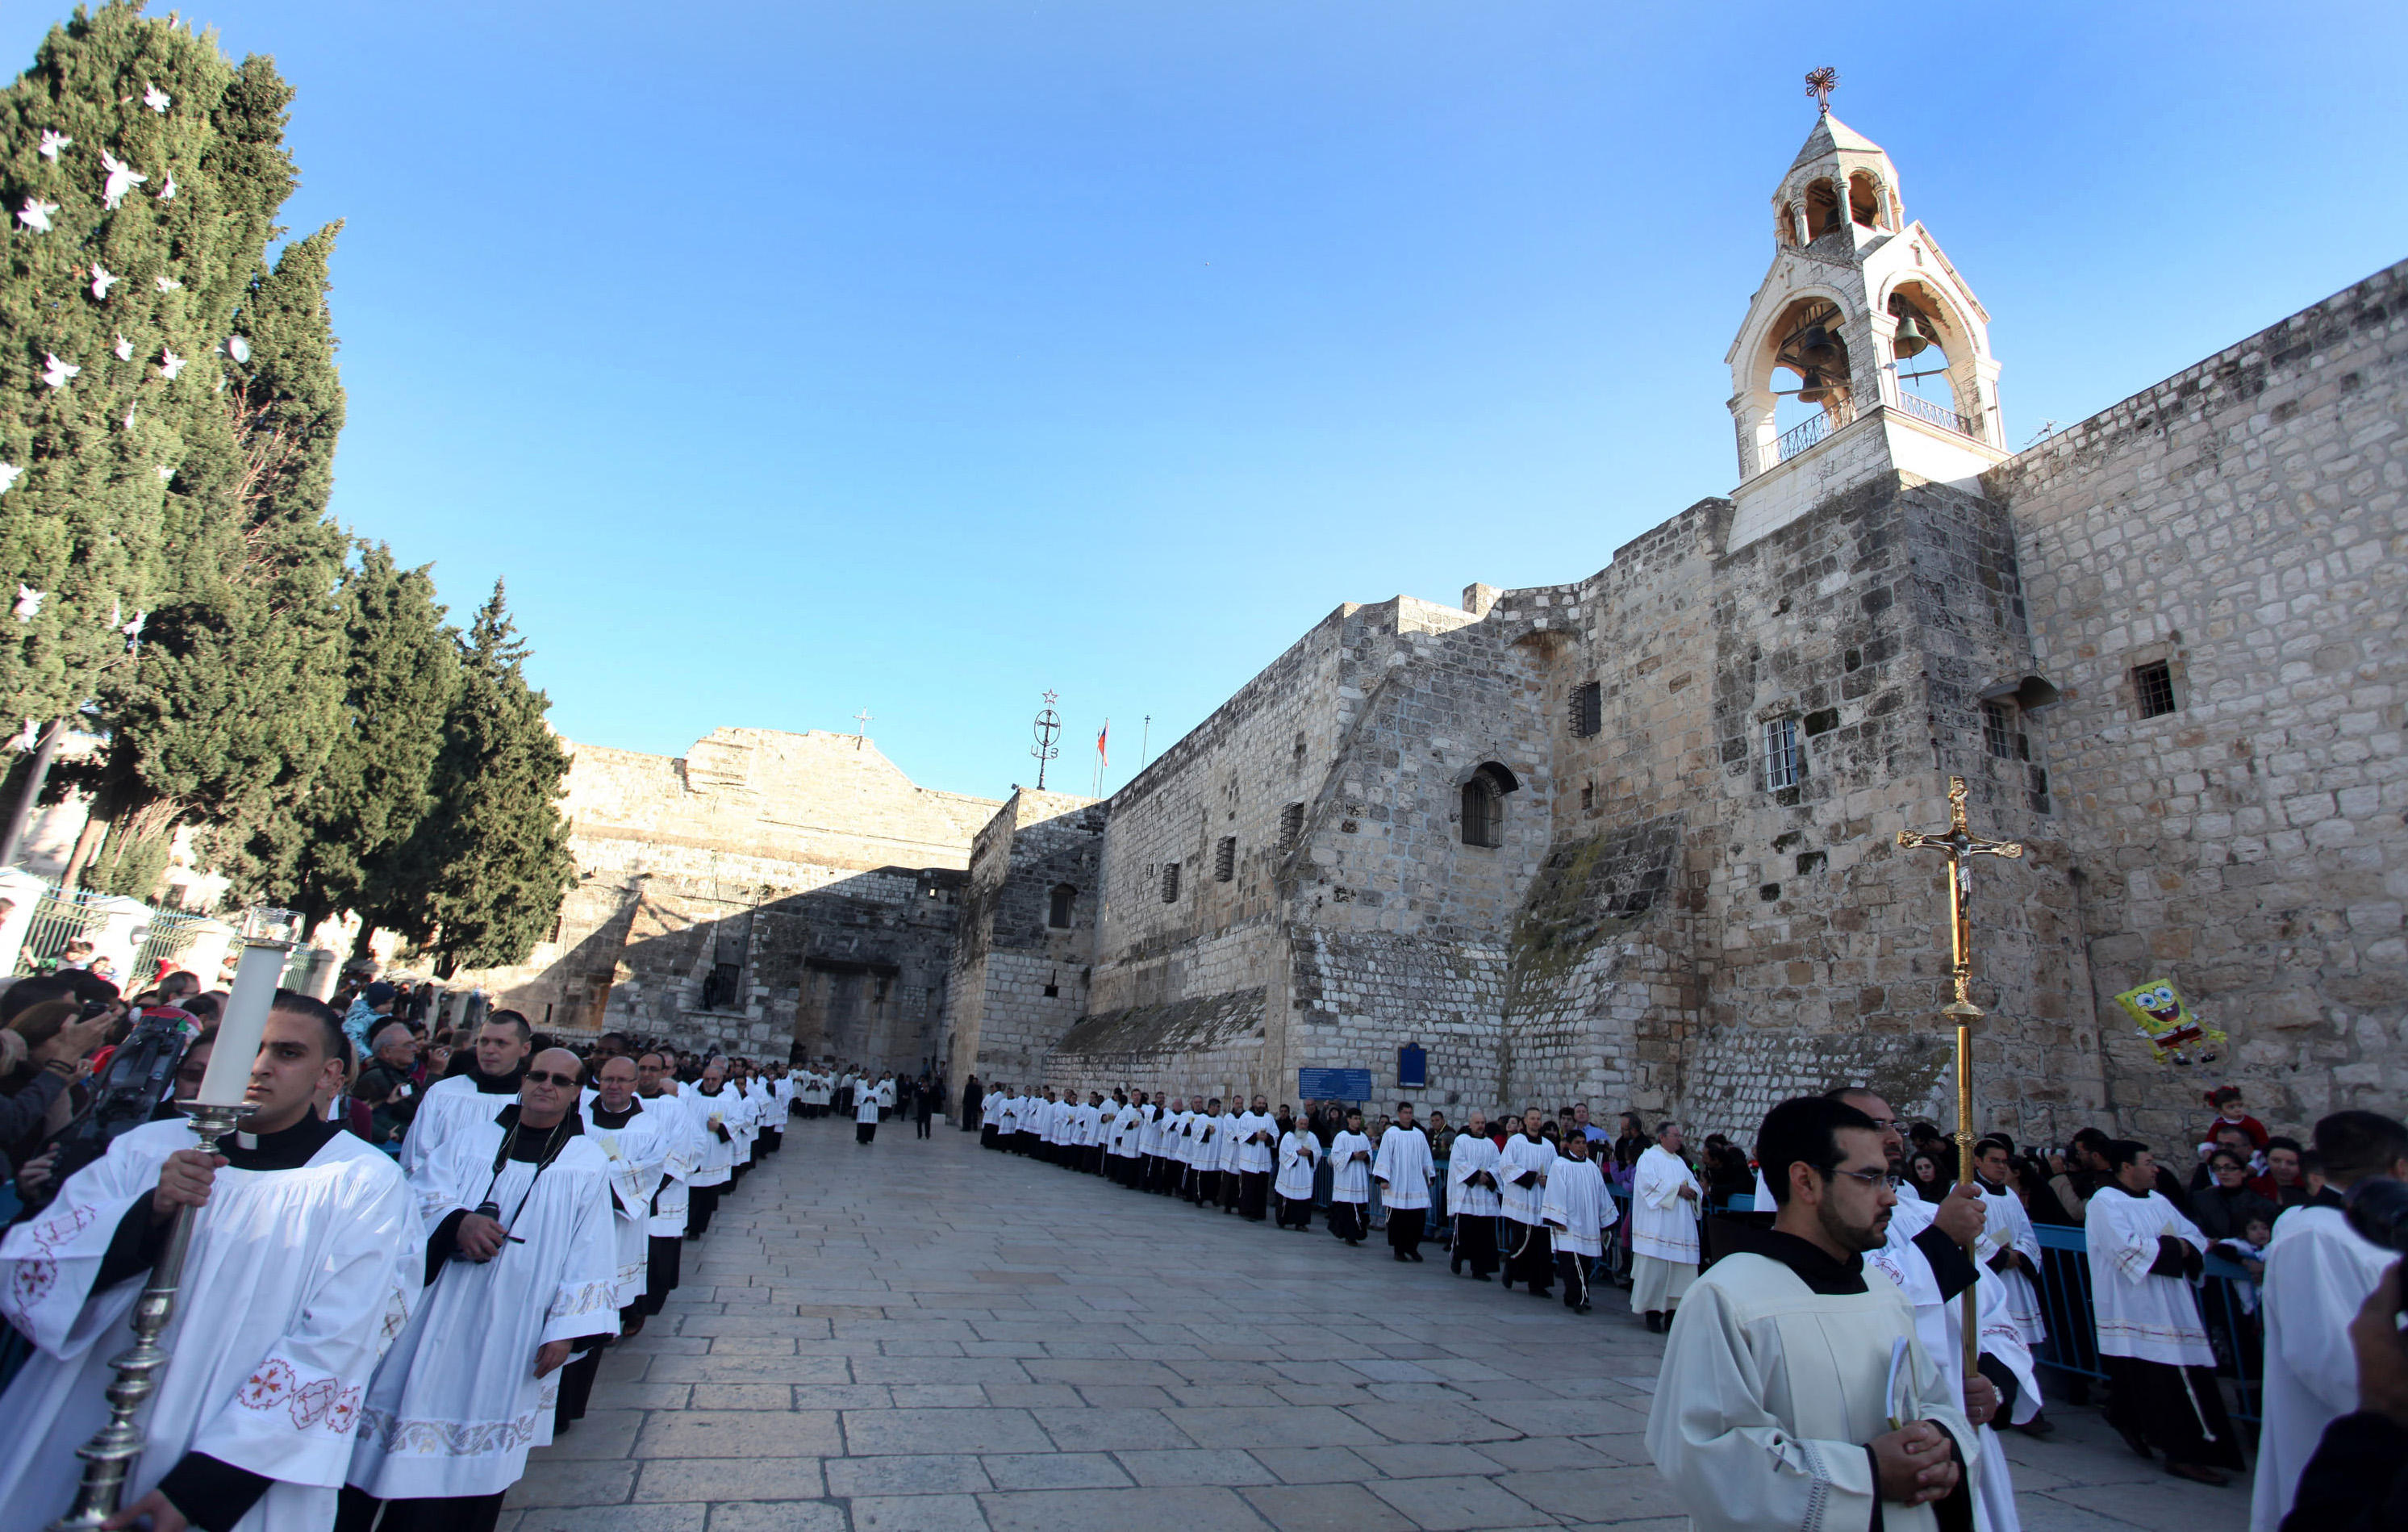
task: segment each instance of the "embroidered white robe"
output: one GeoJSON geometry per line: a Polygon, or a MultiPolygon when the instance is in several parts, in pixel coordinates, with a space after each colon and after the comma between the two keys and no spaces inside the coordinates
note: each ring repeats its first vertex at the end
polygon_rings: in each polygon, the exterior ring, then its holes
{"type": "Polygon", "coordinates": [[[734,1127],[740,1115],[739,1100],[724,1084],[716,1095],[704,1094],[697,1086],[681,1098],[692,1113],[702,1143],[702,1154],[690,1184],[700,1187],[724,1186],[731,1181],[735,1158],[734,1127]]]}
{"type": "MultiPolygon", "coordinates": [[[[172,1356],[143,1418],[147,1444],[122,1497],[130,1506],[192,1451],[276,1481],[237,1524],[237,1532],[320,1532],[331,1525],[368,1381],[418,1296],[426,1234],[406,1179],[387,1155],[347,1132],[336,1132],[301,1168],[283,1170],[217,1169],[208,1205],[197,1213],[178,1303],[160,1341],[172,1356]]],[[[0,1240],[0,1312],[37,1346],[0,1402],[0,1527],[34,1532],[67,1510],[82,1468],[73,1452],[107,1421],[110,1361],[133,1344],[129,1319],[149,1270],[95,1293],[91,1287],[122,1217],[151,1196],[167,1155],[198,1145],[184,1121],[149,1123],[120,1137],[102,1158],[69,1178],[50,1208],[0,1240]]]]}
{"type": "Polygon", "coordinates": [[[1551,1169],[1541,1205],[1541,1220],[1550,1227],[1553,1248],[1593,1258],[1603,1255],[1601,1231],[1616,1224],[1620,1213],[1595,1162],[1560,1157],[1551,1169]]]}
{"type": "Polygon", "coordinates": [[[1475,1183],[1473,1178],[1484,1172],[1501,1182],[1500,1151],[1488,1137],[1467,1132],[1458,1138],[1450,1154],[1448,1205],[1451,1216],[1492,1217],[1498,1215],[1503,1202],[1497,1187],[1475,1183]]]}
{"type": "Polygon", "coordinates": [[[1244,1173],[1261,1173],[1272,1170],[1276,1139],[1278,1136],[1276,1120],[1268,1113],[1250,1111],[1239,1117],[1238,1131],[1240,1140],[1239,1167],[1244,1173]],[[1263,1141],[1255,1141],[1257,1134],[1266,1136],[1263,1141]]]}
{"type": "Polygon", "coordinates": [[[1359,1132],[1342,1130],[1333,1136],[1328,1153],[1332,1170],[1332,1201],[1366,1205],[1369,1196],[1370,1168],[1373,1153],[1370,1138],[1359,1132]]]}
{"type": "Polygon", "coordinates": [[[1373,1162],[1371,1176],[1383,1182],[1381,1194],[1383,1206],[1391,1210],[1427,1209],[1430,1205],[1430,1188],[1435,1172],[1426,1135],[1419,1128],[1394,1124],[1383,1134],[1373,1162]]]}
{"type": "Polygon", "coordinates": [[[638,1098],[636,1113],[619,1129],[598,1125],[592,1104],[580,1109],[588,1138],[607,1159],[613,1203],[613,1238],[620,1308],[641,1298],[647,1282],[652,1200],[666,1177],[666,1162],[678,1135],[674,1125],[638,1098]]]}
{"type": "Polygon", "coordinates": [[[668,1146],[664,1161],[664,1181],[654,1199],[654,1211],[648,1227],[648,1238],[676,1238],[684,1235],[690,1211],[690,1186],[707,1153],[703,1131],[690,1101],[665,1089],[658,1097],[640,1097],[647,1112],[654,1117],[656,1130],[664,1134],[668,1146]]]}
{"type": "Polygon", "coordinates": [[[2357,1364],[2347,1327],[2394,1256],[2351,1229],[2342,1210],[2296,1206],[2279,1215],[2264,1261],[2264,1414],[2253,1490],[2251,1532],[2274,1532],[2295,1498],[2299,1478],[2330,1420],[2358,1410],[2357,1364]]]}
{"type": "Polygon", "coordinates": [[[2013,1190],[1992,1193],[1985,1189],[1982,1194],[1985,1210],[1985,1235],[1989,1247],[1981,1253],[1985,1280],[2000,1282],[2007,1308],[2028,1346],[2037,1346],[2047,1338],[2043,1308],[2033,1280],[2019,1268],[2004,1271],[1992,1271],[1987,1263],[2000,1252],[2012,1249],[2022,1254],[2036,1270],[2042,1266],[2041,1247],[2026,1209],[2013,1190]]]}
{"type": "Polygon", "coordinates": [[[1645,1151],[1635,1165],[1631,1237],[1632,1253],[1675,1264],[1696,1265],[1700,1257],[1697,1204],[1678,1196],[1684,1185],[1702,1194],[1696,1178],[1680,1157],[1657,1144],[1645,1151]]]}
{"type": "Polygon", "coordinates": [[[1500,1190],[1500,1201],[1503,1217],[1533,1227],[1541,1224],[1545,1178],[1558,1156],[1554,1146],[1542,1138],[1534,1138],[1518,1132],[1510,1137],[1499,1153],[1499,1163],[1495,1172],[1500,1190]],[[1528,1185],[1521,1184],[1518,1179],[1528,1173],[1528,1185]]]}
{"type": "Polygon", "coordinates": [[[548,1341],[617,1333],[618,1285],[608,1159],[581,1135],[569,1138],[548,1168],[511,1159],[496,1176],[492,1168],[505,1134],[499,1124],[485,1124],[455,1136],[410,1179],[430,1231],[454,1212],[492,1200],[516,1241],[487,1262],[448,1260],[379,1368],[363,1410],[347,1482],[381,1499],[468,1496],[503,1491],[521,1478],[529,1448],[550,1442],[558,1374],[536,1379],[537,1353],[548,1341]]]}
{"type": "Polygon", "coordinates": [[[1278,1169],[1274,1184],[1277,1195],[1285,1199],[1309,1201],[1312,1195],[1315,1167],[1321,1153],[1318,1141],[1309,1133],[1291,1130],[1282,1136],[1278,1154],[1278,1169]]]}
{"type": "Polygon", "coordinates": [[[2215,1361],[2192,1288],[2180,1277],[2150,1275],[2150,1268],[2160,1257],[2159,1235],[2173,1235],[2204,1253],[2205,1237],[2159,1192],[2137,1198],[2109,1183],[2092,1196],[2085,1214],[2099,1353],[2185,1367],[2214,1367],[2215,1361]]]}
{"type": "Polygon", "coordinates": [[[405,1173],[413,1173],[450,1135],[464,1124],[491,1121],[518,1098],[510,1092],[480,1093],[471,1076],[458,1075],[437,1081],[426,1087],[399,1151],[398,1163],[405,1173]]]}

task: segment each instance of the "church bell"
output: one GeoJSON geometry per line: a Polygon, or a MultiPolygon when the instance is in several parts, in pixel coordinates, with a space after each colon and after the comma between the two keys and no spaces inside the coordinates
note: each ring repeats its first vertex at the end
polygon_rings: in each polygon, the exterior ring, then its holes
{"type": "Polygon", "coordinates": [[[1900,316],[1893,342],[1894,354],[1900,359],[1913,359],[1932,345],[1931,338],[1919,324],[1914,313],[1911,309],[1900,316]]]}

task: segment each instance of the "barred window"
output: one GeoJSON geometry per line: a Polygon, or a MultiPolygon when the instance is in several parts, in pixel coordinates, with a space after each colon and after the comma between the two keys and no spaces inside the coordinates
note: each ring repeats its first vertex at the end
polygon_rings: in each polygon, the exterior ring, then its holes
{"type": "Polygon", "coordinates": [[[1071,926],[1073,909],[1078,891],[1074,885],[1066,883],[1055,885],[1051,892],[1048,926],[1056,929],[1067,929],[1071,926]]]}
{"type": "Polygon", "coordinates": [[[1601,731],[1601,685],[1595,680],[1573,689],[1570,701],[1570,727],[1576,736],[1584,737],[1594,737],[1601,731]]]}
{"type": "Polygon", "coordinates": [[[2165,715],[2178,709],[2169,661],[2159,660],[2132,668],[2131,675],[2141,718],[2144,719],[2165,715]]]}
{"type": "Polygon", "coordinates": [[[1804,774],[1804,759],[1799,737],[1798,720],[1793,717],[1769,720],[1764,726],[1764,779],[1767,791],[1774,791],[1797,786],[1804,774]]]}
{"type": "Polygon", "coordinates": [[[1237,839],[1233,837],[1225,837],[1218,841],[1215,852],[1214,878],[1217,882],[1230,882],[1234,878],[1237,855],[1237,839]]]}
{"type": "Polygon", "coordinates": [[[1999,702],[1986,701],[1982,704],[1984,737],[1988,753],[1999,758],[2010,758],[2013,753],[2012,737],[2013,731],[2006,708],[1999,702]]]}
{"type": "Polygon", "coordinates": [[[1167,904],[1178,902],[1180,891],[1180,863],[1170,862],[1163,865],[1161,875],[1161,900],[1167,904]]]}
{"type": "Polygon", "coordinates": [[[1463,845],[1496,849],[1503,845],[1504,795],[1518,789],[1518,781],[1505,766],[1494,762],[1482,765],[1462,786],[1460,794],[1460,836],[1463,845]]]}
{"type": "Polygon", "coordinates": [[[1281,851],[1293,850],[1300,840],[1305,820],[1305,805],[1300,802],[1285,805],[1281,813],[1279,836],[1281,851]]]}

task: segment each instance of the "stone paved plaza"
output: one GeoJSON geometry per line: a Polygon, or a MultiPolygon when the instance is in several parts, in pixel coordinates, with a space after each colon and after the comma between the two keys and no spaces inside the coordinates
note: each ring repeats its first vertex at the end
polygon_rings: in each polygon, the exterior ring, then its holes
{"type": "MultiPolygon", "coordinates": [[[[688,1259],[684,1286],[644,1335],[607,1358],[588,1417],[530,1464],[499,1532],[1219,1532],[1223,1527],[1309,1532],[1608,1525],[1669,1532],[1684,1524],[1644,1456],[1641,1435],[1661,1350],[1612,1293],[1590,1316],[1450,1275],[1436,1245],[1423,1266],[1398,1266],[1383,1248],[1287,1233],[976,1148],[974,1138],[942,1126],[924,1144],[897,1121],[861,1149],[848,1122],[796,1123],[783,1153],[752,1175],[688,1259]]],[[[2055,1439],[2011,1439],[2027,1532],[2100,1532],[2136,1527],[2219,1532],[2246,1525],[2246,1482],[2218,1492],[2186,1484],[2130,1457],[2092,1410],[2060,1408],[2055,1439]]]]}

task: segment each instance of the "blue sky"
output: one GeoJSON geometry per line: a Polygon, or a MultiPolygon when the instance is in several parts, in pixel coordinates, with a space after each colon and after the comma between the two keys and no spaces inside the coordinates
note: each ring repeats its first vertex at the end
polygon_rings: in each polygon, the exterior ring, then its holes
{"type": "MultiPolygon", "coordinates": [[[[2011,440],[2082,418],[2408,253],[2407,8],[2395,4],[1870,7],[1331,0],[611,4],[204,0],[229,52],[269,51],[299,91],[289,133],[306,179],[287,215],[294,230],[344,218],[334,299],[350,403],[336,510],[410,563],[428,561],[459,616],[502,574],[559,727],[572,738],[673,754],[717,724],[849,730],[865,706],[879,746],[924,785],[996,796],[1032,778],[1027,719],[1052,687],[1069,732],[1050,785],[1083,789],[1109,715],[1115,786],[1136,767],[1143,716],[1157,752],[1340,602],[1578,579],[1635,535],[1735,480],[1723,354],[1770,256],[1768,196],[1814,118],[1799,77],[1822,63],[1842,72],[1834,112],[1891,151],[1906,197],[1989,308],[2011,440]]],[[[1,56],[27,61],[50,15],[18,5],[0,17],[1,56]]]]}

